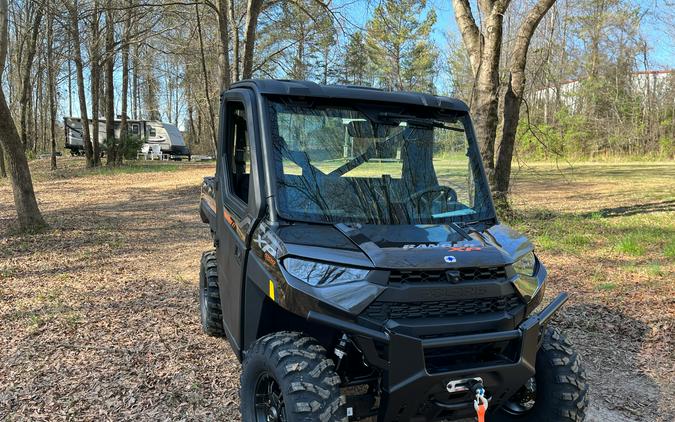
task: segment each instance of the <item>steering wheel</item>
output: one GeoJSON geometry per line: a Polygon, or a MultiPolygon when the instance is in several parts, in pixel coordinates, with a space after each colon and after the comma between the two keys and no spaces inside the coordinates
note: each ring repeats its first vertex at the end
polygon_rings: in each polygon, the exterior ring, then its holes
{"type": "Polygon", "coordinates": [[[446,207],[449,202],[457,202],[457,194],[455,190],[448,186],[434,186],[413,193],[408,197],[408,201],[415,202],[422,208],[422,206],[427,209],[432,210],[431,205],[445,197],[446,200],[442,202],[446,207]],[[437,193],[433,195],[428,194],[437,193]]]}

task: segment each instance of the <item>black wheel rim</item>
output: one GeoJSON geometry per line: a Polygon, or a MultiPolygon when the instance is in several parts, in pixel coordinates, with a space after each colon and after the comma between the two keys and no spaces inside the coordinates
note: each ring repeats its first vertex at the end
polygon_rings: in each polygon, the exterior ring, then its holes
{"type": "Polygon", "coordinates": [[[536,381],[534,377],[532,377],[526,382],[524,386],[519,389],[502,407],[505,412],[514,415],[522,415],[531,411],[534,407],[536,402],[537,390],[536,381]]]}
{"type": "Polygon", "coordinates": [[[256,383],[255,392],[255,422],[286,422],[285,406],[282,393],[278,383],[269,373],[266,372],[260,375],[256,383]]]}

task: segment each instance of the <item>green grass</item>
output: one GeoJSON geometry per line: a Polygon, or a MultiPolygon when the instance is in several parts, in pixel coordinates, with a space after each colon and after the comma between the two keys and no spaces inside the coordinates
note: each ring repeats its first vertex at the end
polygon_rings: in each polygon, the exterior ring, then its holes
{"type": "Polygon", "coordinates": [[[645,248],[638,239],[634,236],[630,236],[619,241],[617,245],[617,250],[622,253],[635,256],[643,256],[645,253],[645,248]]]}

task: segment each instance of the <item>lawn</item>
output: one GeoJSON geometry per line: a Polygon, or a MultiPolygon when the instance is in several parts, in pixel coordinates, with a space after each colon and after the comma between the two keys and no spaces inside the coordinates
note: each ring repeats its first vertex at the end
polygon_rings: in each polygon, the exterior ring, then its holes
{"type": "MultiPolygon", "coordinates": [[[[47,160],[31,162],[39,203],[51,228],[41,235],[15,235],[12,196],[9,181],[0,179],[0,420],[74,419],[195,420],[238,420],[238,364],[226,343],[200,333],[197,303],[198,260],[202,251],[211,247],[208,231],[197,216],[200,177],[214,173],[214,164],[186,163],[139,163],[120,169],[84,170],[82,159],[62,158],[58,172],[49,172],[47,160]]],[[[548,298],[560,291],[570,291],[571,299],[554,323],[568,333],[584,357],[592,389],[591,417],[593,421],[675,420],[675,407],[669,399],[675,392],[674,324],[675,320],[675,163],[644,163],[637,163],[531,164],[514,169],[513,200],[514,213],[506,221],[529,234],[550,271],[548,298]]]]}

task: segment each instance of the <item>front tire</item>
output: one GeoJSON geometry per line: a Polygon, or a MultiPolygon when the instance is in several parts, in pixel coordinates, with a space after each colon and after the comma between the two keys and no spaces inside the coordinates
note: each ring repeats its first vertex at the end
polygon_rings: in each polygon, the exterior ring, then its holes
{"type": "Polygon", "coordinates": [[[497,411],[492,420],[503,422],[533,422],[537,421],[558,422],[582,422],[585,418],[585,414],[589,399],[588,394],[588,386],[584,370],[579,357],[568,340],[558,330],[551,328],[546,328],[542,345],[537,354],[536,373],[533,383],[528,383],[497,411]],[[526,406],[530,399],[534,400],[533,407],[526,406]],[[535,392],[531,391],[534,384],[535,392]]]}
{"type": "Polygon", "coordinates": [[[216,337],[225,337],[219,291],[218,282],[217,263],[215,251],[207,251],[202,254],[200,269],[200,283],[199,290],[200,312],[202,330],[208,335],[216,337]]]}
{"type": "Polygon", "coordinates": [[[249,422],[315,422],[347,422],[345,397],[340,394],[340,378],[336,373],[333,361],[326,357],[326,350],[314,339],[295,332],[279,332],[260,338],[246,354],[242,369],[240,397],[242,420],[249,422]]]}

